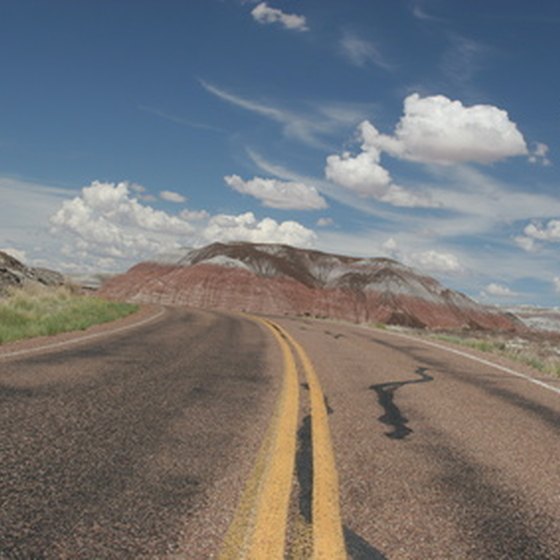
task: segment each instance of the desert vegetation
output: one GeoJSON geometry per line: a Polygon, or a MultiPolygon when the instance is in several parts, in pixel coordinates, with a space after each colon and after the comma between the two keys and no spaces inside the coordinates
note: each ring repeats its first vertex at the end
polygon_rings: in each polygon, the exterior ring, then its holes
{"type": "Polygon", "coordinates": [[[502,356],[517,362],[522,363],[539,371],[560,377],[560,338],[559,334],[543,333],[531,333],[523,336],[519,335],[515,336],[510,334],[502,333],[482,332],[478,333],[430,333],[426,335],[431,338],[471,348],[480,351],[502,356]]]}
{"type": "Polygon", "coordinates": [[[555,376],[560,377],[560,333],[534,330],[523,334],[515,334],[504,332],[480,331],[443,330],[415,329],[398,326],[387,325],[383,323],[372,323],[370,327],[381,330],[393,330],[416,336],[437,340],[464,347],[470,348],[480,352],[488,353],[504,357],[518,363],[521,363],[541,372],[555,376]]]}
{"type": "Polygon", "coordinates": [[[47,287],[36,284],[30,284],[20,288],[13,288],[8,291],[7,297],[0,299],[0,344],[21,339],[85,329],[93,325],[111,321],[130,314],[137,310],[137,306],[131,304],[112,302],[97,297],[81,295],[77,290],[67,286],[54,287],[47,287]]]}

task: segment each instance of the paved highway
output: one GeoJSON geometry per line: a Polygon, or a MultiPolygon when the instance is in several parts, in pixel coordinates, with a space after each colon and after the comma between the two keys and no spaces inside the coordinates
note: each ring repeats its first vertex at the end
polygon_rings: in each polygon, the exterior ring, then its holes
{"type": "Polygon", "coordinates": [[[31,354],[0,357],[0,558],[204,558],[425,559],[560,559],[560,383],[546,379],[543,386],[484,363],[387,332],[306,319],[258,318],[213,312],[175,309],[137,328],[31,354]]]}

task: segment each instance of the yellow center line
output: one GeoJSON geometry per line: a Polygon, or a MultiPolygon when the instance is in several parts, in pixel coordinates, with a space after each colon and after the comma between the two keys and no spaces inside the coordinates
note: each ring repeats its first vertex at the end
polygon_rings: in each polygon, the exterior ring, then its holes
{"type": "Polygon", "coordinates": [[[294,355],[289,345],[295,350],[303,368],[310,392],[313,465],[313,499],[312,508],[313,542],[313,560],[343,560],[347,559],[340,512],[338,478],[330,435],[327,408],[318,377],[309,358],[299,343],[275,322],[245,315],[249,319],[267,327],[273,334],[282,351],[284,364],[283,383],[276,410],[222,547],[219,560],[284,560],[284,555],[289,504],[294,472],[299,401],[298,375],[294,355]]]}
{"type": "Polygon", "coordinates": [[[328,422],[328,413],[323,392],[318,377],[310,360],[300,344],[284,330],[271,322],[283,333],[295,349],[301,361],[309,388],[311,405],[311,410],[313,458],[313,495],[312,510],[313,532],[313,560],[342,560],[347,558],[342,527],[342,520],[340,512],[338,478],[328,422]]]}
{"type": "Polygon", "coordinates": [[[270,324],[255,317],[249,317],[270,329],[282,349],[284,364],[284,373],[283,384],[276,412],[239,505],[234,519],[224,542],[220,556],[220,560],[239,559],[262,560],[283,560],[289,503],[294,471],[298,414],[299,390],[297,371],[293,355],[285,341],[270,324]]]}

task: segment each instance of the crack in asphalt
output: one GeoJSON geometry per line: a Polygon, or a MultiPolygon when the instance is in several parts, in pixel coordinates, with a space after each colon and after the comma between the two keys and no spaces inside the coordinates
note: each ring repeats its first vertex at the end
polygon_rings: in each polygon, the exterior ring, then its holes
{"type": "Polygon", "coordinates": [[[377,395],[379,404],[384,408],[384,414],[378,418],[381,422],[393,428],[393,430],[385,434],[388,438],[400,440],[406,438],[414,431],[407,425],[409,421],[407,417],[403,415],[399,407],[395,404],[394,399],[397,390],[406,385],[424,383],[433,381],[434,378],[425,372],[429,370],[424,367],[419,367],[415,370],[415,374],[419,375],[421,379],[416,379],[399,382],[389,382],[370,386],[369,389],[375,391],[377,395]]]}
{"type": "MultiPolygon", "coordinates": [[[[296,474],[299,484],[298,506],[300,514],[307,524],[312,525],[313,478],[313,463],[311,415],[307,414],[303,419],[297,434],[298,444],[296,456],[296,474]]],[[[346,550],[350,560],[387,560],[386,556],[376,549],[367,541],[344,524],[343,531],[346,550]]],[[[325,404],[329,415],[334,413],[325,395],[325,404]]],[[[302,388],[309,390],[308,383],[301,383],[302,388]]]]}

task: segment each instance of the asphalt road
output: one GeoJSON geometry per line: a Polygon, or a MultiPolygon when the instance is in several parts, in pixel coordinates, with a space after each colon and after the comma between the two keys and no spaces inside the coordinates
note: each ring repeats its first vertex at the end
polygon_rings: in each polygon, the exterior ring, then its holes
{"type": "MultiPolygon", "coordinates": [[[[305,347],[318,372],[329,407],[329,419],[339,476],[341,512],[350,559],[486,559],[521,560],[560,559],[560,394],[475,361],[378,330],[368,330],[320,322],[285,319],[278,321],[305,347]]],[[[560,381],[545,380],[558,390],[560,381]]]]}
{"type": "Polygon", "coordinates": [[[105,337],[53,352],[0,361],[0,557],[21,559],[56,558],[174,558],[207,558],[219,547],[246,476],[267,424],[278,376],[275,366],[268,363],[268,354],[278,362],[277,349],[258,325],[246,320],[212,313],[176,310],[154,323],[111,337],[105,337]]]}
{"type": "MultiPolygon", "coordinates": [[[[386,332],[304,319],[277,318],[268,323],[216,312],[170,310],[156,322],[119,334],[44,353],[0,359],[0,558],[210,558],[277,557],[257,554],[260,543],[270,535],[279,558],[411,559],[560,559],[560,394],[477,361],[386,332]]],[[[545,379],[552,389],[560,383],[545,379]]]]}

